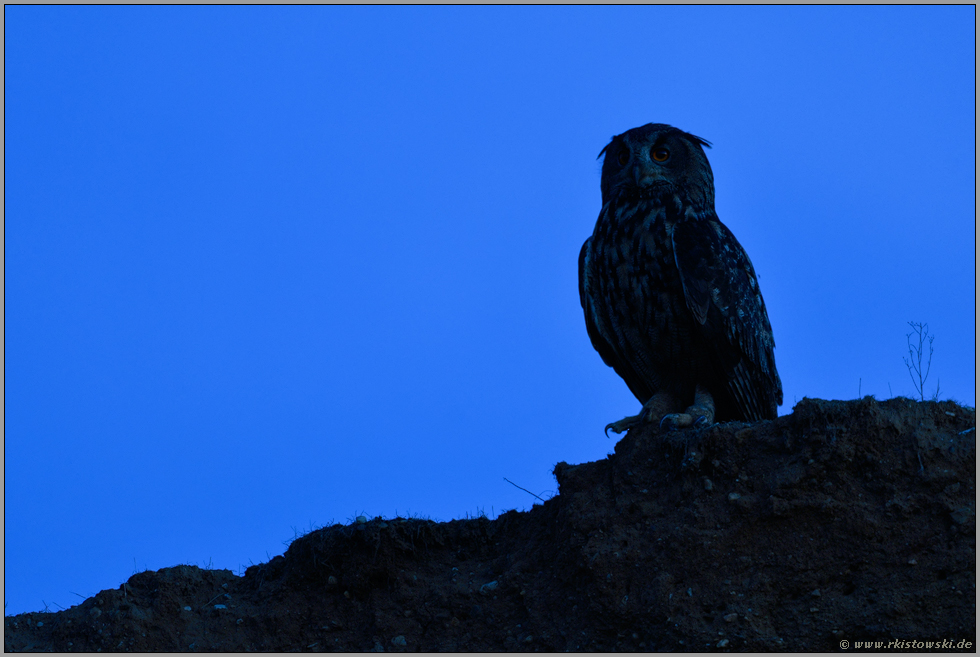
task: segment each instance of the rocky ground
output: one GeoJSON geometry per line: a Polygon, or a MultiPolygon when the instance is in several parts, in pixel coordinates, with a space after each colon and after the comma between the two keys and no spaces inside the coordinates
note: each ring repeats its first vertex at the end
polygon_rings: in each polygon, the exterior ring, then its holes
{"type": "Polygon", "coordinates": [[[5,618],[5,650],[108,651],[763,651],[829,651],[867,641],[940,642],[972,653],[976,647],[975,528],[975,411],[950,402],[877,401],[869,397],[845,402],[803,399],[790,415],[757,424],[729,423],[662,434],[654,428],[629,433],[605,461],[555,467],[560,495],[526,512],[509,512],[496,519],[459,520],[446,523],[397,518],[330,526],[295,540],[285,554],[236,576],[229,571],[183,566],[136,574],[123,584],[58,613],[30,613],[5,618]]]}

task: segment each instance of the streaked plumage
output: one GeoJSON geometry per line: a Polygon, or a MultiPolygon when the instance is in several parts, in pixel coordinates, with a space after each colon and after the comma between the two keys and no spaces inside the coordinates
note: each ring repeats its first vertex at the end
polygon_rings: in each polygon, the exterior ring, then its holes
{"type": "Polygon", "coordinates": [[[579,260],[580,295],[589,337],[605,363],[614,368],[645,408],[640,416],[609,425],[617,432],[635,425],[648,414],[668,412],[676,425],[688,424],[682,411],[704,421],[773,419],[782,400],[782,386],[775,366],[772,330],[752,264],[739,242],[715,214],[713,176],[702,146],[710,146],[706,141],[665,124],[648,124],[617,136],[599,154],[604,156],[601,185],[603,205],[592,236],[583,244],[579,260]]]}

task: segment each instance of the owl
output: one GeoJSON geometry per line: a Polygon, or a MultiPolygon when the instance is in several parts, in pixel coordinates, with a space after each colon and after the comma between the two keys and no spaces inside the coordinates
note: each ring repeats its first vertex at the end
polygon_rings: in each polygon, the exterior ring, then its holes
{"type": "Polygon", "coordinates": [[[668,125],[650,123],[616,136],[599,154],[603,159],[601,179],[602,206],[592,236],[585,241],[579,255],[579,291],[590,341],[605,363],[613,368],[643,405],[640,414],[606,425],[617,434],[650,421],[673,428],[731,420],[752,421],[775,418],[783,390],[775,365],[773,333],[754,269],[745,250],[715,212],[713,174],[703,148],[711,146],[708,141],[668,125]]]}

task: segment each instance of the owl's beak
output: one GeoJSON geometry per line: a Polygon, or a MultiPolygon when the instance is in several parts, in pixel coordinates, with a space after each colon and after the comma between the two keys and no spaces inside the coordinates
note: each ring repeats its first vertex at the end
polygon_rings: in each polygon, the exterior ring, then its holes
{"type": "Polygon", "coordinates": [[[634,165],[634,178],[637,185],[640,189],[645,189],[665,182],[661,176],[640,164],[634,165]]]}

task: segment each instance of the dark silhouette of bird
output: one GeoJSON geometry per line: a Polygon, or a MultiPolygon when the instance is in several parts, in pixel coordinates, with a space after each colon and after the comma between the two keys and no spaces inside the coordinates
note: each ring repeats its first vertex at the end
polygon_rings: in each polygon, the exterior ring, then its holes
{"type": "Polygon", "coordinates": [[[590,340],[606,364],[616,371],[643,406],[641,413],[606,426],[618,433],[652,420],[674,428],[730,420],[753,421],[776,418],[777,406],[782,404],[782,385],[776,369],[772,329],[753,266],[744,249],[715,213],[713,175],[703,148],[711,143],[669,125],[650,123],[617,136],[599,153],[603,160],[601,182],[602,207],[592,236],[584,242],[579,258],[579,290],[590,340]]]}

